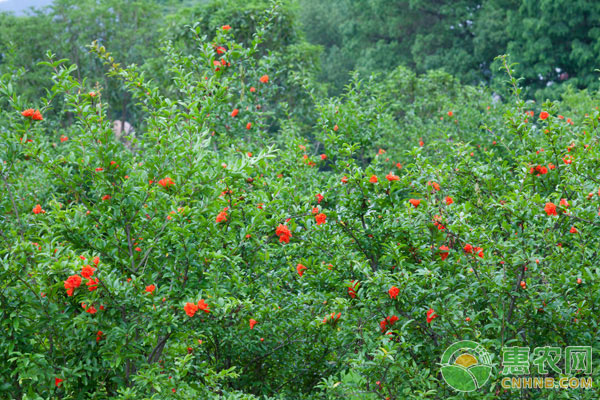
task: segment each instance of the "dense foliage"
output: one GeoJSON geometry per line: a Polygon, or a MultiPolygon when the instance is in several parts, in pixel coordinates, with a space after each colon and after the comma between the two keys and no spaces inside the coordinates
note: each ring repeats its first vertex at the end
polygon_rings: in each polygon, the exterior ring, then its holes
{"type": "Polygon", "coordinates": [[[374,71],[385,71],[402,64],[423,73],[428,70],[442,68],[468,83],[497,83],[502,77],[493,61],[498,54],[509,53],[520,64],[516,72],[525,78],[524,86],[539,99],[547,97],[556,98],[568,84],[581,89],[589,87],[598,88],[596,69],[599,63],[600,3],[590,0],[575,1],[519,0],[466,0],[441,2],[433,0],[402,0],[398,1],[378,0],[299,0],[301,6],[301,19],[310,41],[325,46],[322,78],[330,82],[339,90],[345,82],[348,71],[356,69],[368,74],[374,71]]]}
{"type": "Polygon", "coordinates": [[[598,386],[588,390],[508,391],[499,387],[502,346],[591,346],[599,352],[600,159],[598,98],[596,92],[567,90],[560,101],[537,103],[528,100],[507,57],[499,57],[507,101],[497,101],[486,88],[462,85],[458,79],[440,70],[417,74],[402,66],[367,78],[355,75],[339,97],[326,97],[314,82],[315,48],[303,41],[284,5],[266,2],[262,8],[195,10],[175,14],[150,64],[126,66],[123,60],[136,46],[113,49],[102,41],[93,42],[84,67],[49,52],[41,64],[30,67],[46,92],[33,99],[23,75],[3,74],[0,91],[0,398],[29,399],[392,399],[599,398],[598,386]],[[476,340],[489,350],[496,366],[489,384],[475,393],[459,395],[442,380],[438,364],[444,348],[461,339],[476,340]],[[138,130],[127,146],[113,135],[112,118],[122,105],[113,103],[111,88],[121,90],[137,113],[138,130]],[[176,25],[190,17],[199,23],[176,25]]]}

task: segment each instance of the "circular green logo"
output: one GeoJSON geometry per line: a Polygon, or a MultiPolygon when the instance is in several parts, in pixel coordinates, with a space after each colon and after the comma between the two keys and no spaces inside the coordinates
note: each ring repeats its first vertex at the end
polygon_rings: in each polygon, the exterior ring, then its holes
{"type": "Polygon", "coordinates": [[[453,344],[446,349],[441,359],[441,372],[446,383],[456,390],[462,392],[469,392],[474,391],[482,387],[490,377],[492,368],[490,355],[481,345],[476,342],[468,340],[464,340],[453,344]]]}

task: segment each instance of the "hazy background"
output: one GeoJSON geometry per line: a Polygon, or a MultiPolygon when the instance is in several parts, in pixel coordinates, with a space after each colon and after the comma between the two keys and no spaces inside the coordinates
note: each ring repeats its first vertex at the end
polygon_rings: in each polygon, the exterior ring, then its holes
{"type": "MultiPolygon", "coordinates": [[[[265,47],[286,64],[279,73],[288,77],[301,77],[318,91],[332,96],[342,93],[354,74],[364,78],[374,74],[388,76],[401,67],[420,75],[437,69],[450,74],[464,84],[485,86],[502,96],[505,76],[499,70],[498,55],[509,54],[526,96],[534,100],[558,99],[567,92],[577,90],[595,91],[599,88],[600,48],[600,0],[453,0],[282,0],[277,20],[270,29],[265,47]]],[[[0,0],[0,11],[10,11],[15,14],[0,13],[0,73],[22,74],[21,87],[25,95],[35,98],[43,95],[48,83],[37,63],[44,60],[47,50],[78,65],[77,74],[107,89],[115,118],[136,119],[127,93],[105,77],[105,69],[97,59],[89,55],[86,47],[94,40],[101,42],[122,64],[136,63],[156,80],[166,79],[160,47],[168,40],[184,51],[195,51],[189,26],[196,24],[207,40],[212,40],[216,27],[226,24],[233,26],[236,39],[246,44],[250,42],[258,20],[272,2],[267,0],[56,0],[0,0]],[[24,11],[50,5],[43,14],[24,11]]]]}
{"type": "Polygon", "coordinates": [[[19,15],[24,14],[28,10],[29,10],[33,7],[40,8],[51,4],[53,0],[0,0],[0,11],[13,12],[19,15]]]}

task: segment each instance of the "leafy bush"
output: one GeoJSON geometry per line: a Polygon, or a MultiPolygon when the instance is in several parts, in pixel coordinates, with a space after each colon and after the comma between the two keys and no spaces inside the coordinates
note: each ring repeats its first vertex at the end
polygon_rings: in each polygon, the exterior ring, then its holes
{"type": "MultiPolygon", "coordinates": [[[[440,376],[438,365],[442,350],[459,339],[475,339],[496,355],[502,346],[591,345],[598,352],[598,251],[600,200],[598,176],[598,109],[577,109],[577,104],[595,104],[586,93],[540,107],[521,99],[516,79],[510,80],[513,96],[507,104],[495,103],[484,89],[460,86],[451,76],[436,71],[421,77],[400,69],[384,77],[353,81],[341,98],[315,98],[316,125],[307,133],[302,115],[272,113],[282,83],[275,78],[281,65],[262,48],[278,13],[276,6],[265,14],[245,45],[235,41],[236,25],[219,25],[207,42],[191,27],[197,50],[191,53],[169,42],[164,49],[164,70],[173,86],[163,87],[135,66],[125,67],[98,42],[91,51],[106,67],[110,79],[125,87],[143,112],[143,128],[129,149],[113,136],[104,91],[76,75],[76,66],[50,55],[44,67],[51,75],[51,90],[35,104],[24,101],[10,75],[2,77],[0,165],[2,169],[1,281],[0,392],[6,398],[124,399],[255,398],[459,398],[440,376]]],[[[515,397],[498,386],[496,369],[491,384],[468,397],[483,399],[515,397]]],[[[597,398],[596,389],[554,393],[556,398],[597,398]]]]}

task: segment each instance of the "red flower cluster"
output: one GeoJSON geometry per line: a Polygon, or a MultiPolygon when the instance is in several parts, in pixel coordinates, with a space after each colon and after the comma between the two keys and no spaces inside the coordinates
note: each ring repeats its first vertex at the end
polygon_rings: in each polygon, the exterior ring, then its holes
{"type": "Polygon", "coordinates": [[[64,287],[67,291],[67,296],[72,296],[73,294],[74,289],[79,287],[80,286],[82,282],[82,278],[78,275],[72,275],[65,281],[64,282],[64,287]]]}
{"type": "Polygon", "coordinates": [[[168,189],[171,186],[175,184],[175,183],[170,177],[166,177],[164,178],[159,180],[158,183],[158,184],[164,188],[168,189]]]}
{"type": "Polygon", "coordinates": [[[87,306],[86,312],[92,314],[92,315],[96,313],[97,311],[97,309],[93,306],[89,306],[88,308],[87,306]]]}
{"type": "Polygon", "coordinates": [[[452,202],[454,202],[452,197],[448,196],[446,196],[445,201],[447,205],[450,205],[454,203],[452,202]]]}
{"type": "Polygon", "coordinates": [[[250,319],[249,322],[250,329],[252,330],[254,327],[258,322],[256,320],[252,319],[250,319]]]}
{"type": "Polygon", "coordinates": [[[155,291],[156,287],[154,284],[153,284],[146,286],[145,289],[146,292],[151,294],[155,291]]]}
{"type": "Polygon", "coordinates": [[[238,109],[234,109],[231,113],[231,115],[230,113],[231,117],[236,117],[238,115],[239,111],[238,109]]]}
{"type": "Polygon", "coordinates": [[[103,333],[102,331],[98,331],[96,337],[96,341],[97,343],[102,339],[103,333]]]}
{"type": "Polygon", "coordinates": [[[556,206],[554,203],[550,202],[548,202],[547,204],[546,202],[544,209],[547,214],[547,215],[551,216],[553,215],[557,215],[556,210],[556,206]]]}
{"type": "Polygon", "coordinates": [[[98,278],[91,278],[86,282],[86,286],[88,286],[88,290],[90,291],[94,291],[98,288],[99,280],[98,278]]]}
{"type": "Polygon", "coordinates": [[[308,268],[303,265],[299,263],[296,268],[297,272],[298,273],[300,277],[302,277],[304,272],[304,271],[308,268]]]}
{"type": "Polygon", "coordinates": [[[436,182],[427,181],[427,186],[432,186],[432,187],[435,191],[439,191],[441,189],[440,185],[436,182]]]}
{"type": "Polygon", "coordinates": [[[220,71],[220,67],[223,66],[223,67],[227,66],[227,67],[231,66],[230,62],[226,62],[226,60],[222,58],[220,62],[216,60],[213,61],[213,65],[215,66],[215,70],[216,72],[220,71]]]}
{"type": "Polygon", "coordinates": [[[384,318],[380,323],[381,332],[384,333],[387,331],[388,327],[388,326],[392,326],[393,324],[399,320],[400,319],[396,316],[395,315],[384,318]]]}
{"type": "Polygon", "coordinates": [[[338,321],[341,316],[341,312],[339,312],[336,317],[335,313],[331,313],[328,317],[327,315],[323,320],[323,323],[327,323],[330,322],[333,324],[334,324],[338,321]]]}
{"type": "Polygon", "coordinates": [[[352,299],[356,298],[357,292],[356,292],[359,282],[357,281],[351,280],[351,286],[348,286],[347,288],[348,294],[352,299]]]}
{"type": "Polygon", "coordinates": [[[33,213],[36,214],[45,213],[46,211],[42,209],[40,204],[37,204],[32,210],[33,213]]]}
{"type": "Polygon", "coordinates": [[[435,215],[433,219],[433,223],[438,229],[439,230],[445,230],[445,226],[441,224],[442,218],[440,215],[435,215]]]}
{"type": "Polygon", "coordinates": [[[444,246],[440,246],[439,251],[440,249],[440,253],[439,254],[442,260],[444,260],[448,257],[449,253],[448,254],[449,249],[447,246],[443,245],[444,246]]]}
{"type": "Polygon", "coordinates": [[[475,247],[470,244],[466,244],[464,247],[464,252],[467,254],[477,254],[480,258],[484,258],[484,254],[483,249],[479,247],[475,247]]]}
{"type": "Polygon", "coordinates": [[[92,275],[93,276],[95,269],[93,268],[89,265],[84,265],[82,268],[81,274],[83,278],[89,279],[92,275]]]}
{"type": "Polygon", "coordinates": [[[431,323],[433,320],[434,319],[438,317],[438,316],[432,308],[430,308],[427,313],[427,319],[426,317],[427,323],[431,323]]]}
{"type": "Polygon", "coordinates": [[[376,175],[372,175],[369,180],[370,183],[377,183],[378,181],[378,179],[376,175]]]}
{"type": "Polygon", "coordinates": [[[400,291],[398,287],[394,286],[392,286],[388,291],[388,293],[391,299],[396,299],[399,294],[400,291]]]}
{"type": "Polygon", "coordinates": [[[321,202],[324,198],[325,197],[321,194],[319,193],[315,195],[315,196],[319,205],[321,202]]]}
{"type": "Polygon", "coordinates": [[[264,75],[260,77],[259,80],[262,83],[268,83],[269,81],[269,77],[268,75],[264,75]]]}
{"type": "Polygon", "coordinates": [[[410,199],[409,202],[414,208],[417,208],[420,204],[421,200],[414,199],[410,199]]]}
{"type": "Polygon", "coordinates": [[[197,305],[194,303],[189,303],[189,302],[184,306],[184,310],[185,312],[189,317],[193,317],[198,310],[201,310],[207,313],[211,313],[209,307],[202,298],[198,303],[197,305]]]}
{"type": "Polygon", "coordinates": [[[538,166],[530,168],[530,174],[535,174],[533,173],[537,172],[536,176],[538,176],[546,174],[548,172],[548,168],[547,168],[544,166],[538,165],[538,166]]]}
{"type": "Polygon", "coordinates": [[[387,176],[386,174],[386,179],[391,182],[394,181],[398,181],[400,180],[399,176],[394,175],[391,171],[387,176]]]}
{"type": "Polygon", "coordinates": [[[39,110],[30,109],[26,109],[20,114],[25,117],[30,118],[33,120],[39,120],[39,121],[43,120],[43,118],[39,110]]]}
{"type": "Polygon", "coordinates": [[[228,214],[227,213],[228,207],[226,207],[217,215],[216,219],[216,223],[221,223],[219,222],[227,221],[228,214]]]}
{"type": "Polygon", "coordinates": [[[316,223],[317,225],[324,224],[326,221],[326,215],[323,213],[321,213],[315,216],[316,223]]]}
{"type": "Polygon", "coordinates": [[[280,243],[289,243],[289,241],[292,236],[291,232],[288,227],[282,224],[280,224],[276,229],[276,234],[279,238],[280,243]]]}

